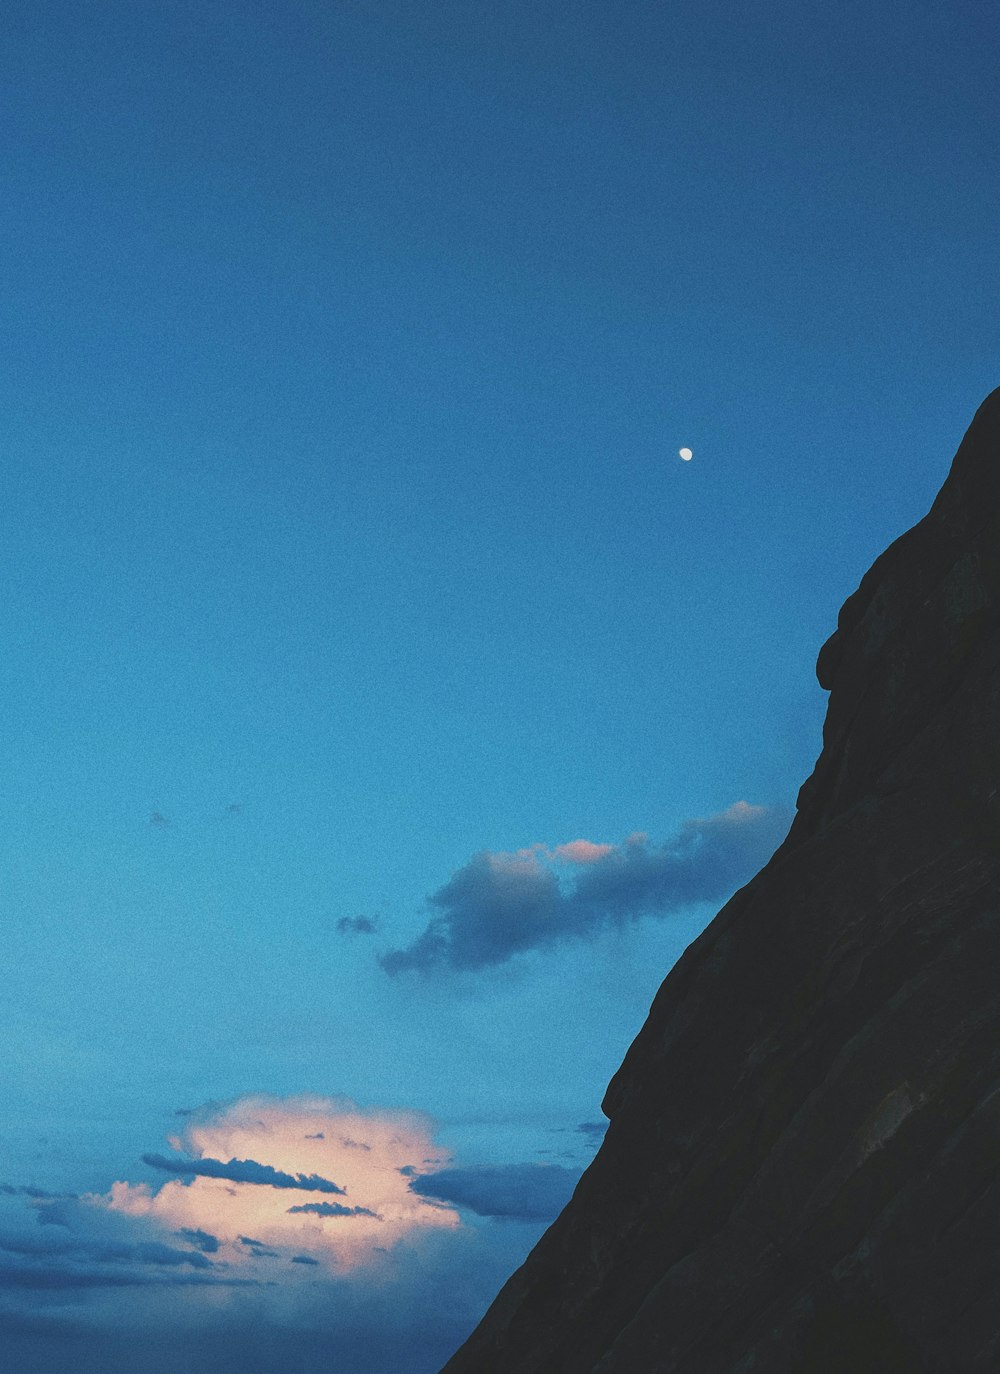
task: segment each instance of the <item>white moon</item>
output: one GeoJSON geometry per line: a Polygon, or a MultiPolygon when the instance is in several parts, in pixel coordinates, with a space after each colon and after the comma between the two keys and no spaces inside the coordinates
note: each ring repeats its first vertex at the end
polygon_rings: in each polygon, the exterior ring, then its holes
{"type": "Polygon", "coordinates": [[[679,456],[683,461],[687,462],[691,461],[693,454],[691,448],[684,447],[679,450],[679,456]]]}

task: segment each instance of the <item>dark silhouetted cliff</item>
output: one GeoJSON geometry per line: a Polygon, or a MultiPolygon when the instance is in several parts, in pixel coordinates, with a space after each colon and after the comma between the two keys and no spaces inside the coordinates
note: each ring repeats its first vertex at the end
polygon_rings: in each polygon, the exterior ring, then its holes
{"type": "Polygon", "coordinates": [[[953,1374],[1000,1370],[1000,390],[980,407],[930,513],[882,554],[847,603],[818,661],[819,681],[831,691],[821,759],[803,788],[791,834],[762,872],[732,899],[669,974],[605,1098],[611,1123],[604,1145],[567,1206],[446,1368],[447,1374],[953,1374]]]}

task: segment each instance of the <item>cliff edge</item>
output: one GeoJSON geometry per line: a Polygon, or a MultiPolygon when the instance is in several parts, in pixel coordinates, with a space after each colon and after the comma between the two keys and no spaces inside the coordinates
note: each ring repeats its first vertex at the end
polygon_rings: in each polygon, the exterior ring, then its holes
{"type": "Polygon", "coordinates": [[[843,608],[816,670],[830,694],[822,755],[801,791],[790,835],[765,868],[729,902],[672,969],[604,1099],[610,1125],[604,1144],[567,1206],[441,1374],[983,1374],[1000,1369],[1000,389],[980,406],[930,513],[881,555],[843,608]]]}

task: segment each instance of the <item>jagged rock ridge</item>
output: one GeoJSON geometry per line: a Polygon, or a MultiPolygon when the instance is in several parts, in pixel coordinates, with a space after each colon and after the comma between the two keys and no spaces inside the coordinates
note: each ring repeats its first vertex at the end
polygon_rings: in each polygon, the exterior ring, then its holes
{"type": "Polygon", "coordinates": [[[442,1374],[961,1374],[1000,1368],[1000,399],[998,390],[980,407],[930,513],[882,554],[844,607],[816,669],[830,695],[822,756],[801,792],[792,832],[765,869],[732,899],[669,974],[606,1096],[609,1134],[576,1194],[442,1374]]]}

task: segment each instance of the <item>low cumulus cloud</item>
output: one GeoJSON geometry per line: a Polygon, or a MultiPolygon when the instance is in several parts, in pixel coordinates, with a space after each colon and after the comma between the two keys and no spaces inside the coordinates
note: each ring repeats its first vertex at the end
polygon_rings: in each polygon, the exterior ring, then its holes
{"type": "Polygon", "coordinates": [[[344,1194],[334,1197],[208,1173],[163,1176],[159,1184],[119,1181],[107,1192],[53,1195],[12,1181],[0,1189],[0,1368],[37,1373],[70,1368],[77,1374],[161,1374],[167,1367],[199,1374],[276,1374],[335,1365],[341,1374],[435,1374],[462,1341],[524,1253],[525,1227],[540,1229],[564,1202],[577,1174],[564,1170],[458,1168],[434,1143],[432,1121],[418,1113],[359,1109],[343,1099],[254,1097],[188,1112],[170,1148],[194,1160],[251,1162],[290,1178],[336,1179],[344,1194]],[[519,1226],[483,1224],[479,1217],[518,1220],[519,1226]],[[40,1225],[54,1207],[59,1209],[59,1225],[40,1225]]]}
{"type": "Polygon", "coordinates": [[[309,1253],[338,1274],[371,1263],[379,1251],[427,1228],[458,1227],[458,1214],[432,1205],[413,1194],[399,1170],[414,1157],[442,1162],[434,1152],[430,1121],[416,1113],[361,1110],[345,1100],[322,1098],[276,1099],[253,1097],[185,1117],[182,1132],[168,1143],[185,1158],[146,1154],[145,1164],[177,1176],[155,1189],[144,1183],[116,1182],[104,1202],[113,1211],[158,1221],[175,1235],[187,1235],[201,1255],[207,1253],[196,1235],[215,1239],[218,1259],[231,1266],[246,1265],[251,1257],[271,1257],[269,1253],[309,1253]],[[314,1202],[302,1193],[320,1195],[314,1202]]]}
{"type": "Polygon", "coordinates": [[[580,1170],[557,1165],[528,1163],[445,1169],[413,1178],[408,1186],[418,1195],[468,1210],[486,1218],[529,1221],[552,1221],[569,1200],[581,1174],[580,1170]]]}
{"type": "Polygon", "coordinates": [[[663,916],[697,903],[724,899],[763,865],[783,838],[791,816],[784,810],[738,802],[719,815],[687,822],[673,839],[655,846],[641,833],[616,846],[578,840],[550,849],[539,844],[515,853],[479,853],[428,899],[434,914],[414,943],[381,956],[378,962],[390,976],[410,970],[475,970],[504,963],[517,954],[592,935],[601,929],[646,916],[663,916]]]}

